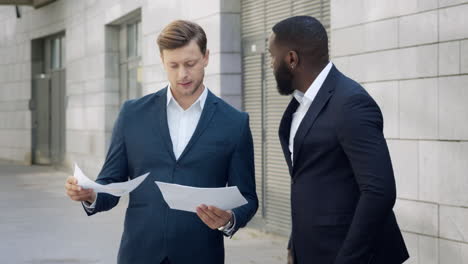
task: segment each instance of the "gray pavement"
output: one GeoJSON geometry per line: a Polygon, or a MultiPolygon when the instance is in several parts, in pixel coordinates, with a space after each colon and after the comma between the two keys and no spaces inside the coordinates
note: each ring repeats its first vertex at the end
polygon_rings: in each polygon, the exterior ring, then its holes
{"type": "MultiPolygon", "coordinates": [[[[123,197],[118,206],[109,212],[98,214],[92,217],[87,217],[79,204],[68,199],[64,191],[64,184],[67,174],[47,167],[31,166],[22,166],[0,162],[0,264],[10,264],[23,263],[34,264],[62,264],[116,263],[116,257],[123,225],[124,213],[128,201],[123,197]]],[[[231,239],[225,239],[226,255],[226,263],[238,264],[251,263],[266,263],[271,264],[286,263],[285,255],[286,251],[287,238],[263,233],[252,228],[245,228],[240,231],[231,239]]]]}

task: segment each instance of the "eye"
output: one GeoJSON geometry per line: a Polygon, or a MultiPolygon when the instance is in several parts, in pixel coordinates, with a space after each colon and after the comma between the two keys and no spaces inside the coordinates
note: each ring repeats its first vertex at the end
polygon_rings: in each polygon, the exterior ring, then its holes
{"type": "Polygon", "coordinates": [[[196,63],[192,61],[191,61],[187,63],[186,64],[187,67],[191,67],[195,66],[196,63]]]}

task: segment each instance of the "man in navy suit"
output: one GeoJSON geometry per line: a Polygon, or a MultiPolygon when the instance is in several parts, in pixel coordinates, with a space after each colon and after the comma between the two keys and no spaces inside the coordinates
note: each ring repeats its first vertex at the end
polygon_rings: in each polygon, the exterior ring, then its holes
{"type": "MultiPolygon", "coordinates": [[[[224,263],[224,252],[223,235],[231,236],[253,217],[258,207],[258,199],[255,191],[253,145],[248,115],[235,109],[209,91],[203,84],[204,70],[208,63],[209,54],[205,32],[199,25],[188,21],[177,20],[168,25],[160,34],[158,40],[161,57],[170,85],[160,91],[135,100],[128,101],[123,105],[114,128],[110,147],[103,167],[96,181],[101,184],[127,181],[146,172],[152,173],[130,196],[118,258],[119,264],[158,263],[184,264],[189,263],[224,263]],[[154,180],[198,187],[214,187],[237,186],[249,203],[228,212],[209,205],[200,205],[197,209],[197,214],[170,209],[164,201],[161,193],[155,184],[154,180]]],[[[91,190],[84,190],[79,187],[74,177],[68,177],[66,185],[67,194],[75,201],[81,201],[89,215],[112,209],[120,200],[116,197],[101,193],[97,195],[91,190]]]]}
{"type": "Polygon", "coordinates": [[[293,94],[293,98],[285,111],[279,127],[279,137],[291,177],[291,195],[292,229],[289,247],[289,263],[308,264],[312,263],[325,264],[402,264],[408,257],[408,253],[392,209],[396,198],[395,182],[390,158],[383,132],[383,119],[379,107],[362,86],[344,75],[329,61],[327,33],[321,23],[313,17],[299,16],[286,19],[274,25],[269,41],[269,49],[279,93],[283,95],[293,94]]]}

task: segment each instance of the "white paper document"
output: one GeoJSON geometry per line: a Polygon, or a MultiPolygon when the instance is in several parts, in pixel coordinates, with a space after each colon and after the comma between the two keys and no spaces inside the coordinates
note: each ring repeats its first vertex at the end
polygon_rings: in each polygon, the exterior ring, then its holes
{"type": "Polygon", "coordinates": [[[165,200],[171,209],[174,209],[192,212],[196,212],[196,207],[202,204],[209,206],[214,206],[224,210],[228,210],[247,204],[247,200],[243,197],[237,187],[237,186],[217,188],[198,188],[194,187],[155,181],[161,192],[165,200]]]}
{"type": "Polygon", "coordinates": [[[149,173],[144,174],[132,180],[124,182],[118,183],[113,183],[106,185],[102,185],[95,182],[89,179],[80,169],[76,163],[75,165],[74,176],[77,180],[80,187],[87,189],[93,189],[97,193],[107,193],[116,196],[122,196],[127,194],[131,192],[135,189],[145,180],[149,173]]]}

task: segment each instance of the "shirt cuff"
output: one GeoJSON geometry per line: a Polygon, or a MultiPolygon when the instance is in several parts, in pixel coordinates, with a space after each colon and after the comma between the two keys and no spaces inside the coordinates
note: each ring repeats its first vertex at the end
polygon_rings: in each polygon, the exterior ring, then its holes
{"type": "Polygon", "coordinates": [[[223,230],[223,233],[227,236],[232,237],[234,230],[235,232],[236,222],[236,217],[234,212],[232,212],[232,219],[231,226],[230,226],[223,230]]]}
{"type": "Polygon", "coordinates": [[[85,209],[88,213],[92,213],[94,210],[96,205],[97,197],[98,199],[98,194],[96,194],[96,198],[94,202],[91,205],[90,203],[86,201],[82,201],[82,203],[85,209]]]}

